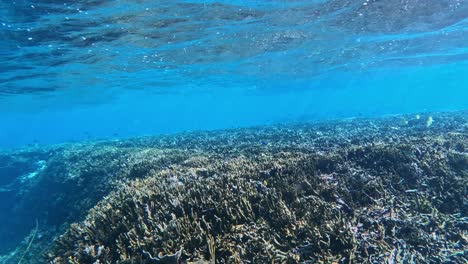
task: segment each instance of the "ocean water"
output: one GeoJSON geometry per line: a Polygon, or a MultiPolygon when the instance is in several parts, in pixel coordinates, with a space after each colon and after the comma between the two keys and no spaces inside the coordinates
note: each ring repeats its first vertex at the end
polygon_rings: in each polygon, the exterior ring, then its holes
{"type": "MultiPolygon", "coordinates": [[[[120,263],[125,260],[134,263],[155,263],[159,252],[175,263],[191,263],[202,255],[217,263],[236,263],[239,259],[262,263],[280,259],[288,262],[351,263],[359,260],[370,263],[411,263],[433,255],[432,262],[462,263],[468,259],[466,188],[468,173],[468,1],[462,0],[235,0],[231,1],[171,0],[0,0],[0,263],[120,263]],[[157,188],[146,190],[147,186],[169,186],[162,193],[173,195],[174,176],[186,192],[210,193],[205,187],[224,190],[215,179],[245,188],[270,189],[276,202],[288,195],[281,191],[285,184],[272,179],[279,176],[289,179],[296,169],[302,182],[293,184],[299,201],[312,181],[314,188],[333,191],[317,194],[328,209],[329,197],[342,212],[325,211],[328,220],[355,214],[346,230],[365,234],[354,239],[372,244],[367,224],[352,222],[374,212],[373,206],[395,210],[390,220],[373,219],[384,225],[397,218],[385,246],[374,246],[376,260],[366,255],[373,253],[362,245],[350,246],[357,251],[349,254],[348,241],[331,247],[330,234],[325,231],[330,249],[310,249],[315,242],[308,237],[291,242],[280,230],[276,235],[283,247],[261,253],[245,249],[239,256],[218,245],[210,248],[214,240],[228,239],[211,230],[190,243],[171,233],[175,243],[184,244],[184,250],[148,239],[146,244],[130,251],[132,244],[98,224],[100,217],[118,217],[105,210],[105,202],[121,208],[122,216],[133,211],[115,201],[134,199],[135,215],[147,211],[152,224],[163,211],[150,215],[156,204],[144,204],[157,188]],[[417,239],[402,235],[410,229],[412,209],[419,213],[413,218],[422,223],[431,213],[433,223],[447,222],[449,227],[430,232],[420,226],[417,239]],[[365,190],[367,185],[385,189],[385,197],[370,192],[362,195],[372,200],[355,200],[359,193],[343,183],[365,190]],[[249,174],[249,181],[237,183],[228,177],[249,174]],[[129,243],[128,252],[110,246],[114,243],[129,243]],[[205,186],[198,186],[191,173],[204,179],[205,186]],[[421,208],[420,201],[426,199],[432,210],[421,208]],[[412,193],[422,192],[413,208],[412,193]],[[355,175],[364,170],[370,178],[355,175]],[[279,250],[289,257],[274,256],[279,250]],[[435,237],[431,245],[420,244],[435,237]],[[393,202],[376,205],[380,199],[393,202]],[[167,169],[173,172],[170,177],[163,173],[167,169]],[[400,198],[403,205],[395,205],[400,198]]],[[[276,230],[272,220],[257,217],[264,211],[254,206],[255,215],[239,220],[217,211],[227,223],[241,229],[253,222],[276,230]]],[[[134,237],[140,243],[138,231],[125,227],[134,237]]],[[[147,223],[150,234],[157,234],[159,229],[147,223]]],[[[311,204],[301,201],[298,212],[311,204]]],[[[186,206],[199,206],[188,198],[186,206]]],[[[300,216],[313,222],[304,211],[300,216]]],[[[233,197],[221,191],[219,197],[233,197]]],[[[203,214],[213,209],[200,208],[203,214]]]]}
{"type": "Polygon", "coordinates": [[[468,107],[467,43],[468,5],[462,0],[424,1],[411,0],[377,1],[145,1],[18,1],[0,2],[0,68],[0,148],[13,148],[30,144],[48,144],[100,138],[116,138],[186,131],[216,129],[298,121],[464,109],[468,107]]]}

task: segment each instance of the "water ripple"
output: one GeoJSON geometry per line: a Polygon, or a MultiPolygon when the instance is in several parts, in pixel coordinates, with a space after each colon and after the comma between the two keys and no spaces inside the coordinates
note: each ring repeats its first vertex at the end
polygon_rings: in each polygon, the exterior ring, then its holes
{"type": "Polygon", "coordinates": [[[383,67],[406,67],[466,61],[468,55],[466,47],[468,5],[466,0],[406,0],[384,1],[375,0],[285,1],[176,1],[123,0],[111,1],[86,0],[76,1],[21,1],[0,3],[0,59],[0,95],[44,93],[67,89],[80,89],[84,86],[104,88],[160,89],[165,91],[169,88],[182,89],[185,84],[207,83],[214,87],[226,87],[226,81],[235,85],[250,84],[256,79],[311,77],[328,72],[369,69],[383,67]]]}

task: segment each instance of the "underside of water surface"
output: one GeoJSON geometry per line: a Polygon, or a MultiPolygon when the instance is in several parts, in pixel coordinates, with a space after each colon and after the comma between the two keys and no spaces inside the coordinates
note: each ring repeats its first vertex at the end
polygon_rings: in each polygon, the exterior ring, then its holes
{"type": "Polygon", "coordinates": [[[207,130],[297,121],[438,111],[467,109],[467,26],[468,2],[463,0],[410,0],[378,1],[374,0],[270,1],[162,1],[129,0],[35,1],[19,0],[0,2],[0,70],[0,147],[9,148],[33,144],[44,144],[114,137],[118,138],[195,130],[207,130]]]}
{"type": "Polygon", "coordinates": [[[468,0],[236,0],[232,1],[170,0],[17,0],[0,2],[0,263],[331,263],[468,263],[468,0]]]}

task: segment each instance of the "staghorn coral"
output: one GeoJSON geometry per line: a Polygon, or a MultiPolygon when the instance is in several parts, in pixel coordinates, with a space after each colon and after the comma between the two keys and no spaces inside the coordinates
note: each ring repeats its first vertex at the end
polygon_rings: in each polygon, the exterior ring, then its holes
{"type": "MultiPolygon", "coordinates": [[[[156,263],[163,261],[183,263],[377,263],[464,262],[467,258],[467,203],[468,155],[467,116],[465,112],[440,114],[431,114],[436,120],[429,130],[424,124],[425,114],[420,120],[400,121],[411,117],[333,121],[314,124],[299,124],[210,132],[187,133],[169,136],[150,137],[121,141],[105,141],[65,146],[55,149],[46,161],[48,166],[37,178],[38,184],[26,192],[25,208],[50,186],[55,187],[40,199],[42,208],[36,208],[39,216],[47,212],[45,219],[40,217],[41,227],[54,220],[59,229],[39,230],[40,235],[30,250],[29,263],[46,262],[61,263],[156,263]],[[47,238],[60,234],[51,247],[47,238]],[[44,260],[37,258],[45,249],[44,260]]],[[[24,244],[20,253],[28,246],[24,244]]]]}
{"type": "Polygon", "coordinates": [[[457,134],[437,137],[405,137],[390,135],[392,139],[381,137],[377,140],[316,153],[303,149],[292,151],[288,145],[278,149],[252,149],[240,148],[238,156],[230,155],[221,159],[216,151],[200,156],[124,185],[91,210],[85,222],[72,225],[66,233],[58,239],[47,258],[54,263],[65,263],[71,257],[79,263],[155,263],[153,256],[169,256],[183,248],[179,259],[173,263],[192,262],[241,263],[247,261],[254,263],[294,263],[311,261],[320,263],[379,262],[423,262],[464,261],[467,247],[466,232],[468,224],[466,220],[467,146],[466,135],[457,134]],[[103,247],[104,255],[88,254],[84,248],[103,247]]]}

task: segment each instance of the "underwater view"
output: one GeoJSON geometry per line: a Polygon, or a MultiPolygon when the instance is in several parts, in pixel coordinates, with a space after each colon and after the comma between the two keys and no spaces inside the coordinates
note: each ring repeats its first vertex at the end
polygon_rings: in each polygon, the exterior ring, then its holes
{"type": "Polygon", "coordinates": [[[0,0],[0,264],[21,263],[159,263],[163,264],[266,263],[468,263],[468,0],[205,0],[0,0]]]}

